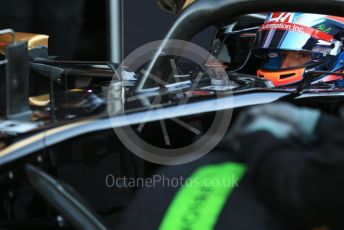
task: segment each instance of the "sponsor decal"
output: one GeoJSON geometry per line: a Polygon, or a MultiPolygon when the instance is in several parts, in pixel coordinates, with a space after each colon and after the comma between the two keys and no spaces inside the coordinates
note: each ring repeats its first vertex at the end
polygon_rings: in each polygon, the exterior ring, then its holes
{"type": "Polygon", "coordinates": [[[268,30],[279,30],[292,31],[307,34],[318,40],[323,40],[328,42],[332,42],[333,38],[333,36],[322,31],[308,27],[301,25],[292,23],[278,22],[268,22],[259,27],[259,31],[268,30]]]}
{"type": "Polygon", "coordinates": [[[277,53],[272,52],[267,55],[271,58],[277,58],[278,57],[278,53],[277,53]]]}
{"type": "Polygon", "coordinates": [[[317,26],[316,25],[316,29],[317,29],[326,33],[331,33],[329,32],[333,29],[331,27],[327,27],[325,24],[321,24],[317,26]]]}
{"type": "Polygon", "coordinates": [[[273,12],[269,21],[272,22],[290,22],[288,23],[292,22],[293,18],[295,13],[285,12],[275,12],[274,14],[273,12]]]}

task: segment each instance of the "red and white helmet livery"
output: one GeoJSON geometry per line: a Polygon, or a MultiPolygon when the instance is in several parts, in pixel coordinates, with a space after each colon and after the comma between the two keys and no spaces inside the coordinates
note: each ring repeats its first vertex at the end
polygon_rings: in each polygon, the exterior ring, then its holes
{"type": "MultiPolygon", "coordinates": [[[[264,59],[262,68],[257,71],[257,76],[270,80],[277,86],[289,85],[301,81],[305,72],[315,70],[331,71],[334,72],[343,71],[344,67],[344,55],[342,52],[342,42],[338,35],[341,31],[344,31],[344,18],[340,17],[324,15],[304,13],[282,12],[276,12],[269,14],[264,24],[259,28],[255,44],[255,52],[264,59]]],[[[321,81],[332,81],[340,78],[334,75],[328,76],[321,76],[321,81]]]]}

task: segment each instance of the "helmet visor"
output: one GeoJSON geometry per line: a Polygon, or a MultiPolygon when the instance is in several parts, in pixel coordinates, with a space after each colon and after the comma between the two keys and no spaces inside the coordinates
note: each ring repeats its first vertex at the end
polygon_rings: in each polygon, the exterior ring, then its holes
{"type": "Polygon", "coordinates": [[[299,67],[299,68],[311,65],[320,62],[325,59],[324,55],[320,53],[313,53],[306,51],[299,51],[279,50],[266,50],[259,56],[263,58],[262,69],[271,71],[276,70],[280,70],[294,68],[299,67]]]}
{"type": "Polygon", "coordinates": [[[283,29],[277,29],[265,30],[266,23],[262,26],[261,26],[258,32],[255,44],[255,49],[277,49],[299,51],[306,51],[320,53],[326,55],[337,55],[339,51],[339,45],[336,40],[333,39],[331,35],[306,27],[299,27],[304,29],[305,32],[299,32],[292,30],[287,29],[292,28],[297,24],[289,24],[282,24],[279,26],[284,26],[283,29]]]}

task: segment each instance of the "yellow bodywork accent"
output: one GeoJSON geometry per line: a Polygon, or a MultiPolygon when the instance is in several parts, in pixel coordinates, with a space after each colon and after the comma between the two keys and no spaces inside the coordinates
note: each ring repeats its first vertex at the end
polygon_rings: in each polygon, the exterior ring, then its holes
{"type": "Polygon", "coordinates": [[[183,6],[182,9],[183,10],[195,1],[196,0],[186,0],[186,1],[183,6]]]}
{"type": "MultiPolygon", "coordinates": [[[[29,97],[29,102],[31,106],[36,106],[40,107],[47,106],[50,102],[50,96],[49,94],[46,94],[37,96],[31,97],[29,97]]],[[[71,92],[82,92],[85,90],[79,89],[72,89],[68,91],[71,92]]]]}
{"type": "Polygon", "coordinates": [[[312,230],[329,230],[331,229],[327,226],[323,226],[315,228],[312,230]]]}
{"type": "Polygon", "coordinates": [[[43,95],[32,97],[30,97],[29,100],[30,105],[35,106],[40,106],[38,107],[46,106],[50,103],[50,99],[49,94],[45,94],[47,95],[43,95]]]}
{"type": "MultiPolygon", "coordinates": [[[[15,32],[16,42],[28,41],[28,50],[31,50],[40,46],[43,46],[48,47],[48,42],[49,36],[40,34],[33,34],[29,33],[15,32]]],[[[4,34],[0,35],[0,52],[1,54],[5,54],[5,49],[7,45],[12,43],[13,41],[11,34],[4,34]]]]}

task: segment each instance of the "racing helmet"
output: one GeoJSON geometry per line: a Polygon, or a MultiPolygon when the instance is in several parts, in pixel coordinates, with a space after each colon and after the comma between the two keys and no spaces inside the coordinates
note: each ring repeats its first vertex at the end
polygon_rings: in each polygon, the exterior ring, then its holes
{"type": "MultiPolygon", "coordinates": [[[[273,82],[275,86],[282,86],[294,84],[301,81],[306,73],[312,71],[320,71],[343,72],[344,66],[344,53],[342,47],[344,24],[344,18],[334,16],[304,13],[282,12],[275,12],[268,14],[265,23],[260,26],[258,30],[254,46],[254,51],[255,55],[263,59],[262,65],[257,71],[257,76],[273,82]]],[[[320,76],[316,81],[325,82],[339,80],[340,76],[328,74],[320,76]]]]}

